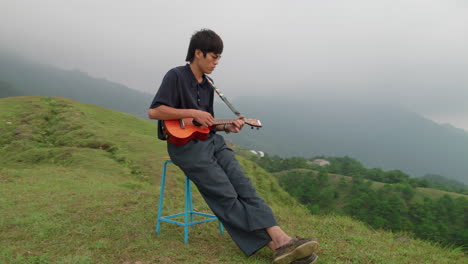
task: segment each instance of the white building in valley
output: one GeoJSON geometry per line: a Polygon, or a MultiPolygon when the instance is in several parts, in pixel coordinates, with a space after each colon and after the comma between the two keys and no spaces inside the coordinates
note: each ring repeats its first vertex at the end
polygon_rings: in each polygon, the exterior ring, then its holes
{"type": "Polygon", "coordinates": [[[331,164],[329,161],[322,159],[316,159],[311,162],[320,166],[327,166],[331,164]]]}

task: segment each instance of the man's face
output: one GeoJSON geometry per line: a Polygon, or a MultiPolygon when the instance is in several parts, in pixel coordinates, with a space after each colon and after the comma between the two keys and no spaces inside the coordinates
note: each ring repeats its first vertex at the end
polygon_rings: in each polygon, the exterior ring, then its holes
{"type": "Polygon", "coordinates": [[[221,54],[216,54],[212,52],[208,52],[205,57],[203,53],[203,52],[199,50],[196,50],[196,56],[199,68],[201,69],[203,73],[209,74],[213,72],[217,65],[221,57],[221,54]]]}

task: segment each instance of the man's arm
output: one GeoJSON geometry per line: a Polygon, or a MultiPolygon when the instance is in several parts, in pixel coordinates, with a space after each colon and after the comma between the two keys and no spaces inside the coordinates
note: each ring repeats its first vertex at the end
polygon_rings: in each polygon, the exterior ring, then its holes
{"type": "Polygon", "coordinates": [[[155,108],[149,109],[148,114],[149,119],[166,120],[173,120],[185,118],[192,118],[203,126],[210,127],[214,125],[214,119],[210,113],[203,111],[195,109],[179,109],[171,107],[165,105],[161,105],[155,108]]]}

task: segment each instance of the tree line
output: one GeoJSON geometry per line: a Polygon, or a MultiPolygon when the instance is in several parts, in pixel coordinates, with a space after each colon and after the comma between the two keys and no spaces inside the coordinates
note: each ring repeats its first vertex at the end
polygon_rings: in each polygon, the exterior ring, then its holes
{"type": "Polygon", "coordinates": [[[428,174],[420,178],[411,177],[407,174],[399,170],[395,170],[385,171],[379,168],[374,168],[370,169],[366,168],[358,161],[350,157],[334,157],[318,156],[308,160],[304,158],[300,157],[282,158],[278,156],[270,156],[266,155],[265,157],[252,156],[251,159],[268,171],[273,173],[293,169],[301,168],[306,169],[317,170],[322,167],[310,161],[317,159],[324,159],[332,163],[328,166],[326,166],[327,172],[349,176],[357,176],[377,182],[388,183],[396,183],[409,184],[413,187],[418,187],[429,188],[458,193],[468,195],[468,186],[458,181],[450,179],[440,175],[428,174]]]}
{"type": "MultiPolygon", "coordinates": [[[[463,247],[466,251],[468,243],[468,200],[462,196],[457,198],[447,195],[437,198],[424,197],[416,194],[416,187],[432,187],[432,183],[424,179],[411,178],[406,174],[397,170],[385,172],[379,169],[366,169],[357,161],[349,157],[339,158],[326,158],[332,165],[322,167],[313,164],[302,158],[295,157],[285,159],[267,156],[263,158],[252,157],[260,166],[273,173],[278,179],[281,186],[289,193],[308,208],[311,213],[318,214],[327,214],[332,213],[349,215],[368,224],[374,228],[389,230],[397,232],[407,232],[412,234],[416,237],[438,242],[444,245],[453,245],[463,247]],[[334,178],[329,177],[329,173],[351,176],[334,178]]],[[[451,187],[439,185],[446,189],[451,187]]]]}

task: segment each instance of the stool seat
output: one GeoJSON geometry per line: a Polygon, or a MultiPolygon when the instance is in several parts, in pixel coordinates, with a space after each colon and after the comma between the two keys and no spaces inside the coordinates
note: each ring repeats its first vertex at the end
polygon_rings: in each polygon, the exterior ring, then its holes
{"type": "Polygon", "coordinates": [[[184,227],[184,243],[188,243],[189,231],[189,227],[197,224],[214,221],[218,221],[220,233],[222,234],[224,233],[224,229],[221,223],[215,215],[211,214],[197,212],[193,211],[193,205],[191,187],[191,183],[190,179],[186,175],[185,177],[184,212],[166,216],[162,216],[163,200],[164,198],[165,182],[167,167],[168,164],[173,163],[170,159],[166,159],[163,165],[161,179],[160,195],[156,225],[155,233],[160,234],[160,230],[161,222],[165,222],[179,225],[184,227]],[[206,218],[202,220],[194,221],[193,215],[198,215],[206,218]],[[172,218],[179,217],[184,215],[184,222],[172,220],[172,218]]]}

